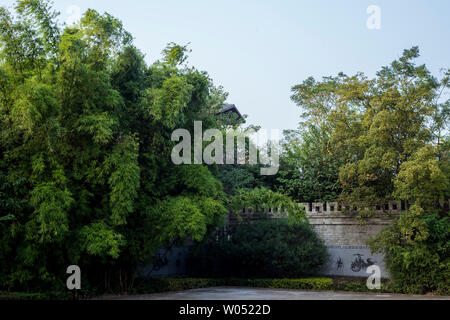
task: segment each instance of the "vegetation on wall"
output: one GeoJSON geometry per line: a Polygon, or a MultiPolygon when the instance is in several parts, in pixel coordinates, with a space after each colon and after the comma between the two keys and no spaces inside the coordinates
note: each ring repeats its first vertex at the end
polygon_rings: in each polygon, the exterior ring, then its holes
{"type": "Polygon", "coordinates": [[[317,237],[310,225],[304,222],[293,224],[285,219],[264,219],[260,221],[246,221],[241,224],[232,226],[229,232],[215,235],[192,249],[192,254],[188,265],[192,267],[191,273],[198,276],[245,277],[298,277],[315,274],[321,269],[327,258],[326,248],[322,240],[317,237]]]}

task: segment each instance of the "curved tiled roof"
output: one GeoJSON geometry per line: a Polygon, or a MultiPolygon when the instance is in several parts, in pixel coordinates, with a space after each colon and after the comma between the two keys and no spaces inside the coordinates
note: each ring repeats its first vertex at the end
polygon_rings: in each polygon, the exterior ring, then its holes
{"type": "Polygon", "coordinates": [[[216,114],[222,114],[230,112],[233,112],[238,115],[239,119],[241,119],[243,118],[241,114],[237,108],[234,104],[230,104],[228,105],[224,105],[220,111],[216,114]]]}

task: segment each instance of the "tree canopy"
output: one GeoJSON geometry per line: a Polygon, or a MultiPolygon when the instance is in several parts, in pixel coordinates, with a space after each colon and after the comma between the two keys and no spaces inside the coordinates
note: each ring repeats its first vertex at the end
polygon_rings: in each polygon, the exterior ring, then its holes
{"type": "Polygon", "coordinates": [[[440,201],[449,198],[448,152],[449,108],[448,90],[450,83],[450,70],[444,70],[441,80],[434,77],[424,65],[416,65],[415,61],[419,56],[419,49],[415,47],[404,51],[402,57],[381,69],[372,80],[360,72],[352,77],[342,73],[335,77],[326,77],[321,81],[310,78],[292,88],[292,99],[303,111],[298,131],[286,132],[280,174],[277,187],[300,200],[307,201],[321,201],[338,200],[350,208],[357,207],[364,213],[365,209],[384,204],[387,200],[405,200],[412,203],[419,201],[424,206],[436,206],[440,201]]]}
{"type": "Polygon", "coordinates": [[[194,119],[202,121],[205,128],[222,125],[214,115],[226,98],[224,91],[215,87],[207,74],[185,64],[187,47],[170,43],[162,54],[162,59],[151,65],[145,64],[143,55],[133,44],[132,38],[120,21],[110,15],[87,10],[78,24],[64,27],[57,22],[57,16],[47,1],[26,0],[17,2],[14,14],[2,7],[0,13],[0,240],[0,283],[7,286],[31,285],[43,281],[50,285],[63,284],[65,269],[69,264],[79,264],[89,279],[104,278],[106,283],[121,278],[124,286],[128,285],[138,264],[149,260],[159,247],[183,242],[187,237],[199,240],[205,235],[208,225],[219,223],[226,212],[226,202],[221,184],[204,165],[176,166],[170,162],[170,151],[174,144],[170,139],[171,132],[177,127],[192,128],[194,119]]]}
{"type": "Polygon", "coordinates": [[[450,254],[449,200],[450,196],[449,145],[449,106],[450,70],[443,68],[440,80],[432,75],[425,65],[416,65],[420,49],[413,47],[404,51],[401,57],[379,71],[374,78],[368,78],[362,72],[350,77],[342,73],[334,77],[325,77],[320,81],[310,78],[292,88],[292,99],[303,111],[299,130],[285,133],[280,172],[275,188],[288,194],[300,201],[325,201],[336,200],[345,206],[345,212],[362,219],[373,217],[377,206],[382,207],[391,200],[404,201],[403,211],[392,224],[368,242],[372,250],[384,254],[386,265],[392,279],[392,289],[405,293],[437,292],[447,295],[449,291],[450,254]]]}
{"type": "MultiPolygon", "coordinates": [[[[132,36],[114,16],[87,9],[78,24],[71,26],[61,25],[48,0],[19,0],[13,13],[0,6],[0,287],[23,289],[65,288],[66,267],[73,264],[79,265],[88,284],[126,291],[132,285],[138,266],[149,263],[159,248],[183,244],[188,239],[199,241],[212,229],[223,222],[229,204],[216,165],[174,165],[171,160],[171,151],[175,144],[171,139],[172,132],[179,127],[193,132],[194,121],[201,121],[203,129],[237,127],[242,123],[225,115],[217,116],[228,97],[223,87],[216,87],[208,74],[187,64],[188,45],[169,43],[162,53],[161,59],[147,66],[143,54],[134,46],[132,36]]],[[[260,194],[270,196],[263,199],[286,208],[300,219],[304,219],[304,210],[292,205],[291,199],[261,188],[260,194]]],[[[248,198],[234,198],[234,205],[245,206],[248,198]]]]}

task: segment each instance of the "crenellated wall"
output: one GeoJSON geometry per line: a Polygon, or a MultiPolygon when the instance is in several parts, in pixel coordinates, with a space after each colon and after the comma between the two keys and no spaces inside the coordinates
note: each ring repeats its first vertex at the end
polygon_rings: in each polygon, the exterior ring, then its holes
{"type": "MultiPolygon", "coordinates": [[[[380,231],[392,223],[394,217],[400,213],[402,208],[402,202],[391,201],[385,206],[376,207],[375,216],[362,222],[351,215],[352,214],[345,213],[345,209],[335,202],[325,203],[303,203],[306,209],[308,220],[320,238],[322,238],[327,246],[329,255],[328,260],[323,271],[324,275],[368,277],[366,271],[368,266],[374,264],[378,265],[381,271],[381,275],[384,279],[389,277],[384,264],[383,256],[378,254],[372,254],[367,244],[367,240],[379,233],[380,231]]],[[[353,212],[358,208],[351,208],[353,212]]]]}
{"type": "Polygon", "coordinates": [[[402,206],[401,202],[391,201],[385,206],[376,208],[375,217],[368,219],[363,222],[352,215],[345,212],[345,207],[340,206],[337,202],[321,203],[302,203],[306,209],[308,220],[319,236],[324,240],[327,245],[339,245],[362,246],[366,245],[368,239],[374,236],[393,221],[393,218],[401,212],[402,206]]]}
{"type": "MultiPolygon", "coordinates": [[[[329,257],[322,273],[326,275],[341,276],[345,276],[368,277],[366,272],[368,265],[375,264],[380,267],[382,278],[388,278],[389,276],[384,266],[383,256],[378,254],[372,254],[367,244],[368,240],[390,224],[395,216],[405,209],[405,204],[397,201],[391,201],[385,205],[376,207],[374,217],[361,221],[347,211],[356,211],[358,208],[348,208],[349,210],[335,202],[321,203],[300,203],[305,207],[308,220],[320,238],[323,239],[328,249],[329,257]]],[[[258,216],[251,211],[245,208],[238,214],[244,218],[254,219],[258,216]]],[[[228,222],[232,224],[239,223],[235,214],[230,214],[228,222]]],[[[277,218],[281,217],[279,210],[270,210],[269,213],[273,218],[277,218]]]]}
{"type": "MultiPolygon", "coordinates": [[[[335,202],[321,203],[301,203],[305,207],[308,220],[321,239],[323,239],[328,249],[328,260],[322,271],[323,275],[368,277],[367,267],[373,264],[379,265],[383,279],[389,277],[385,267],[382,255],[372,254],[367,244],[367,240],[374,236],[393,221],[394,217],[406,209],[406,204],[399,201],[391,201],[385,205],[376,207],[374,218],[366,219],[363,223],[352,215],[345,212],[355,211],[359,208],[348,208],[349,210],[335,202]]],[[[151,276],[165,276],[184,275],[186,268],[186,256],[190,246],[175,248],[163,259],[159,259],[159,264],[156,269],[148,266],[140,271],[143,276],[148,276],[151,269],[151,276]]],[[[244,218],[257,219],[258,215],[245,208],[238,214],[244,218]]],[[[228,213],[226,224],[240,223],[236,214],[228,213]]],[[[274,218],[282,217],[279,210],[269,210],[268,214],[274,218]]],[[[449,202],[440,204],[445,208],[449,208],[449,202]]],[[[162,249],[158,256],[164,256],[162,249]]]]}

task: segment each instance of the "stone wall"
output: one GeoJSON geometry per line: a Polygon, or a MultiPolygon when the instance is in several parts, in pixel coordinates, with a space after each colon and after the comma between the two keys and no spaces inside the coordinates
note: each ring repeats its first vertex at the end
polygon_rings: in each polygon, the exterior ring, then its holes
{"type": "Polygon", "coordinates": [[[301,203],[305,206],[307,213],[307,218],[319,236],[324,240],[327,245],[351,245],[356,246],[366,245],[367,240],[374,236],[393,221],[393,217],[397,215],[401,209],[401,202],[390,201],[389,206],[384,208],[376,211],[374,217],[366,220],[363,222],[355,218],[350,214],[344,212],[345,208],[341,207],[335,202],[325,203],[301,203]]]}
{"type": "Polygon", "coordinates": [[[186,263],[188,253],[190,249],[190,245],[187,245],[183,247],[174,247],[168,252],[164,249],[160,249],[154,257],[154,263],[146,265],[138,269],[137,274],[140,277],[170,277],[186,275],[187,268],[186,263]]]}
{"type": "MultiPolygon", "coordinates": [[[[394,217],[400,213],[402,208],[402,202],[390,201],[386,206],[380,207],[375,210],[375,214],[373,218],[368,219],[363,222],[347,212],[345,207],[341,206],[337,202],[319,203],[301,203],[306,209],[307,218],[319,236],[324,240],[327,245],[366,245],[367,240],[376,234],[392,222],[394,217]]],[[[243,219],[255,220],[261,217],[245,207],[239,214],[243,219]]],[[[233,224],[240,222],[236,214],[230,213],[227,222],[233,224]]],[[[272,210],[267,211],[270,217],[277,218],[282,217],[279,210],[272,210]]]]}
{"type": "Polygon", "coordinates": [[[374,264],[380,267],[382,278],[389,278],[389,274],[386,270],[383,255],[370,253],[370,249],[367,245],[367,241],[378,233],[392,223],[394,217],[398,215],[401,211],[406,209],[406,203],[397,201],[391,201],[384,205],[375,207],[375,213],[374,217],[363,221],[355,218],[350,212],[355,212],[359,208],[346,208],[340,205],[336,202],[322,203],[302,203],[306,208],[308,220],[320,238],[322,238],[327,246],[329,255],[327,262],[323,271],[324,275],[345,276],[368,277],[367,270],[369,266],[374,264]]]}
{"type": "Polygon", "coordinates": [[[382,279],[383,278],[389,278],[389,274],[386,270],[383,255],[371,253],[369,247],[365,246],[341,245],[327,245],[328,254],[329,254],[327,261],[321,273],[322,275],[360,277],[366,278],[370,275],[367,272],[367,268],[372,265],[377,265],[380,269],[382,279]]]}

